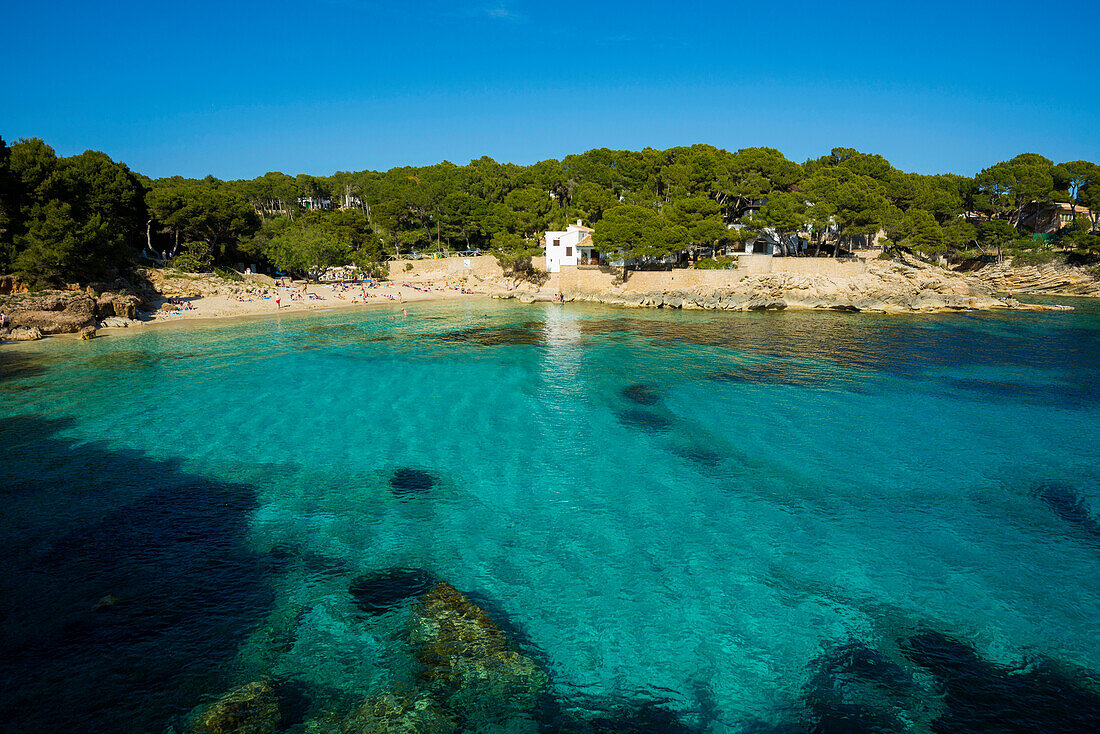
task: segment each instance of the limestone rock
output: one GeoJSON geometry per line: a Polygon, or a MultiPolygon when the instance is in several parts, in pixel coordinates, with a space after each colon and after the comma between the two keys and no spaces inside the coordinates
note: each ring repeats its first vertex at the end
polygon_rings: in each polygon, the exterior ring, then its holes
{"type": "Polygon", "coordinates": [[[117,317],[128,319],[136,318],[137,310],[142,300],[133,295],[103,294],[97,299],[95,309],[97,318],[102,319],[117,317]]]}
{"type": "Polygon", "coordinates": [[[36,327],[17,326],[11,329],[7,337],[14,341],[32,341],[44,338],[41,330],[36,327]]]}
{"type": "Polygon", "coordinates": [[[94,338],[96,335],[96,330],[95,326],[86,326],[82,327],[78,333],[81,340],[88,340],[94,338]]]}
{"type": "Polygon", "coordinates": [[[279,701],[270,684],[265,681],[256,681],[230,691],[202,713],[194,725],[196,730],[202,734],[270,734],[276,730],[280,721],[279,701]]]}
{"type": "Polygon", "coordinates": [[[448,708],[464,719],[488,724],[505,722],[522,727],[524,723],[533,723],[530,717],[540,695],[547,685],[547,676],[532,659],[512,650],[506,635],[481,609],[448,583],[442,581],[422,599],[414,624],[412,639],[418,648],[417,657],[423,667],[422,677],[425,688],[448,708]]]}
{"type": "Polygon", "coordinates": [[[126,328],[135,325],[141,324],[140,320],[113,316],[105,318],[97,324],[97,328],[126,328]]]}
{"type": "Polygon", "coordinates": [[[758,297],[750,300],[742,306],[746,310],[781,310],[786,308],[787,304],[782,299],[770,297],[758,297]]]}
{"type": "Polygon", "coordinates": [[[10,314],[11,321],[14,326],[37,327],[43,334],[76,333],[83,327],[94,325],[95,300],[82,295],[67,300],[62,296],[52,296],[21,303],[10,314]]]}

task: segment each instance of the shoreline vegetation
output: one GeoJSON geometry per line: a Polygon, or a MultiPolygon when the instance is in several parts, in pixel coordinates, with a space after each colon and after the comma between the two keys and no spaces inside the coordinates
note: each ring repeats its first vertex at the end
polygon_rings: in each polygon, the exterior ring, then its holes
{"type": "Polygon", "coordinates": [[[1014,293],[1039,292],[1100,297],[1100,166],[1088,161],[1055,162],[1026,152],[969,176],[916,174],[895,169],[884,157],[843,147],[799,165],[771,147],[727,150],[705,145],[635,151],[598,149],[520,167],[483,157],[461,166],[450,163],[316,176],[271,172],[251,180],[147,178],[96,150],[61,158],[44,141],[30,137],[0,149],[0,339],[27,340],[61,332],[93,337],[97,328],[120,328],[142,323],[469,296],[514,297],[527,302],[585,300],[628,306],[733,310],[820,309],[896,313],[1052,308],[1020,304],[1014,293]],[[547,242],[567,225],[586,236],[558,254],[574,261],[545,260],[560,244],[547,242]]]}

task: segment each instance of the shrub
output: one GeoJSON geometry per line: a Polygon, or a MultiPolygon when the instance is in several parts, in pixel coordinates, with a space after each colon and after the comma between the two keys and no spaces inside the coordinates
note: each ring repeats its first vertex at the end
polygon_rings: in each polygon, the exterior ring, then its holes
{"type": "Polygon", "coordinates": [[[736,257],[723,256],[716,258],[707,258],[698,260],[694,265],[694,269],[707,270],[727,270],[736,269],[738,265],[736,257]]]}
{"type": "Polygon", "coordinates": [[[184,250],[170,261],[169,267],[185,272],[196,273],[204,273],[211,272],[213,259],[209,247],[204,242],[188,242],[183,245],[184,250]]]}
{"type": "Polygon", "coordinates": [[[233,270],[222,267],[214,267],[213,272],[224,279],[234,281],[243,281],[244,279],[240,274],[233,270]]]}

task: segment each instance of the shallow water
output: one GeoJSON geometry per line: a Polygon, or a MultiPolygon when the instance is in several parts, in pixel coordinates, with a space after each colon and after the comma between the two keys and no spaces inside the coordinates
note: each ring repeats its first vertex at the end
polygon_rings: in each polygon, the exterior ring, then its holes
{"type": "Polygon", "coordinates": [[[474,301],[418,306],[405,318],[386,307],[168,328],[0,348],[0,431],[4,501],[0,566],[0,719],[20,731],[182,731],[188,711],[241,683],[269,675],[288,702],[285,730],[387,687],[412,685],[417,667],[404,634],[416,596],[435,579],[446,580],[478,602],[548,672],[552,686],[539,718],[545,731],[1089,731],[1100,728],[1100,470],[1096,467],[1100,418],[1100,307],[1081,299],[1076,312],[895,317],[829,313],[724,314],[474,301]]]}

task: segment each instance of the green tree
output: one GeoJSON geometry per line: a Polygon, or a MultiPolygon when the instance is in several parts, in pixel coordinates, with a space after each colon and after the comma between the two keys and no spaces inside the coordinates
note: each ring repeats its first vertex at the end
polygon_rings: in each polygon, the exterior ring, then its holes
{"type": "Polygon", "coordinates": [[[759,231],[766,228],[775,230],[781,240],[787,235],[801,231],[805,228],[807,221],[805,200],[799,195],[780,192],[774,192],[768,196],[767,202],[757,211],[750,216],[746,225],[749,229],[759,231]]]}
{"type": "Polygon", "coordinates": [[[527,269],[521,266],[529,263],[531,258],[541,254],[543,249],[517,234],[506,232],[498,232],[492,235],[490,246],[492,253],[504,268],[527,269]]]}
{"type": "Polygon", "coordinates": [[[669,221],[652,210],[636,206],[622,205],[608,210],[594,229],[593,242],[601,252],[618,252],[626,259],[634,260],[642,263],[665,258],[687,246],[690,236],[687,228],[669,221]]]}
{"type": "Polygon", "coordinates": [[[311,279],[328,267],[345,264],[349,253],[349,248],[340,242],[336,236],[315,225],[305,227],[293,227],[271,239],[268,251],[268,258],[282,271],[303,273],[311,279]]]}
{"type": "Polygon", "coordinates": [[[982,208],[992,214],[1007,216],[1012,226],[1018,226],[1025,207],[1032,202],[1048,202],[1054,199],[1054,165],[1050,160],[1039,155],[1027,153],[1019,155],[1008,161],[1002,162],[982,170],[976,178],[982,208]]]}
{"type": "Polygon", "coordinates": [[[21,238],[21,250],[14,261],[15,271],[21,278],[36,284],[57,283],[65,282],[76,276],[102,275],[111,262],[97,259],[96,255],[109,249],[111,236],[106,222],[97,214],[82,222],[76,219],[69,204],[54,199],[33,208],[26,233],[21,238]]]}

